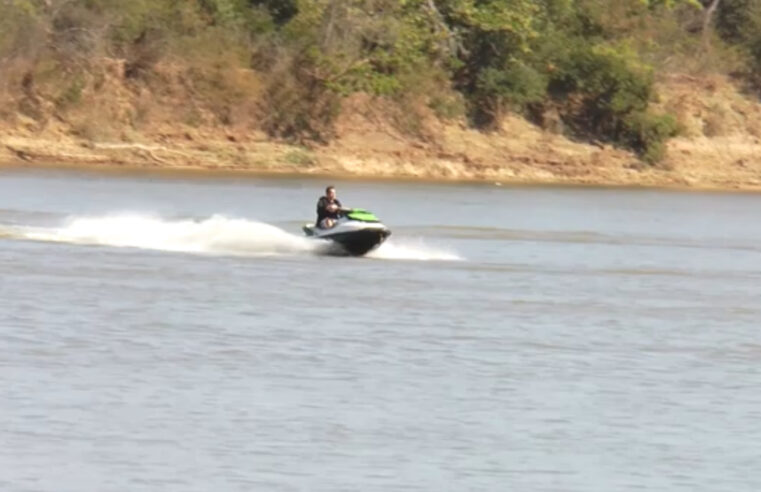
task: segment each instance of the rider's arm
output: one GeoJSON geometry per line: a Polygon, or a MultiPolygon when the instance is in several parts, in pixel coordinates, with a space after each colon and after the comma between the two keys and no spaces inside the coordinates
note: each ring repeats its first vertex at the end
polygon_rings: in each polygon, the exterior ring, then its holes
{"type": "Polygon", "coordinates": [[[322,197],[318,200],[317,207],[316,206],[318,215],[325,212],[327,208],[326,198],[322,197]]]}

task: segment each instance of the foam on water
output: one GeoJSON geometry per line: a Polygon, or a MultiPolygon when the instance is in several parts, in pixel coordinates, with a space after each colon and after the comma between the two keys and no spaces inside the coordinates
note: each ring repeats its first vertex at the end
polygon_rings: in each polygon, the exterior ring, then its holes
{"type": "Polygon", "coordinates": [[[100,216],[77,216],[67,219],[61,227],[49,228],[16,228],[21,238],[34,240],[148,249],[165,251],[199,253],[247,255],[291,254],[318,251],[322,244],[289,233],[266,223],[217,215],[201,220],[168,220],[153,216],[124,214],[100,216]]]}
{"type": "Polygon", "coordinates": [[[420,240],[405,239],[401,240],[391,238],[376,250],[371,252],[367,256],[373,258],[391,260],[443,261],[459,261],[463,259],[453,252],[427,245],[420,240]]]}
{"type": "MultiPolygon", "coordinates": [[[[115,214],[99,216],[75,216],[68,218],[58,227],[0,226],[0,237],[44,241],[119,247],[129,247],[154,250],[203,254],[214,254],[254,256],[306,254],[324,254],[328,252],[328,243],[293,234],[270,224],[252,220],[215,215],[201,220],[172,220],[141,214],[115,214]]],[[[378,259],[397,260],[460,260],[457,255],[418,243],[390,241],[368,256],[378,259]]]]}

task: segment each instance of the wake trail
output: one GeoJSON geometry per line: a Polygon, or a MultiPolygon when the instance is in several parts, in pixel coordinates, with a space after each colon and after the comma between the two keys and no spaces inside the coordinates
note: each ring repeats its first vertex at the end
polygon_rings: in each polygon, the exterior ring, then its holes
{"type": "MultiPolygon", "coordinates": [[[[256,256],[312,254],[320,255],[330,253],[329,243],[290,233],[273,225],[253,220],[214,215],[202,220],[183,219],[175,220],[141,214],[114,214],[98,216],[75,216],[67,218],[59,227],[37,227],[17,225],[0,225],[0,237],[16,239],[77,244],[135,248],[160,251],[223,255],[256,256]]],[[[385,260],[432,260],[449,261],[462,259],[455,254],[428,246],[419,241],[415,242],[397,240],[392,238],[367,256],[371,258],[385,260]]]]}
{"type": "Polygon", "coordinates": [[[100,216],[77,216],[67,219],[61,227],[15,227],[18,237],[24,239],[54,242],[135,248],[175,252],[245,255],[287,254],[317,252],[322,245],[289,233],[269,224],[243,219],[229,218],[218,215],[202,220],[168,220],[157,217],[124,214],[100,216]]]}
{"type": "Polygon", "coordinates": [[[427,245],[422,240],[402,239],[395,239],[393,236],[377,249],[369,253],[367,256],[374,259],[393,260],[437,261],[462,261],[463,258],[451,251],[440,248],[427,245]]]}

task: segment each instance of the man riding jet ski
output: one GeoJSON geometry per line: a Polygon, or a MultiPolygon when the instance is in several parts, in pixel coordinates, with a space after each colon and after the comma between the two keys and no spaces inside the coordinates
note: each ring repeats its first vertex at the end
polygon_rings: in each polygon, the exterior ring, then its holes
{"type": "Polygon", "coordinates": [[[326,188],[326,194],[319,199],[317,206],[317,220],[314,225],[308,224],[303,227],[303,231],[308,236],[331,241],[336,245],[338,253],[360,256],[365,254],[378,246],[387,239],[392,232],[384,225],[369,211],[361,209],[351,209],[343,208],[341,202],[337,199],[335,189],[332,185],[326,188]]]}

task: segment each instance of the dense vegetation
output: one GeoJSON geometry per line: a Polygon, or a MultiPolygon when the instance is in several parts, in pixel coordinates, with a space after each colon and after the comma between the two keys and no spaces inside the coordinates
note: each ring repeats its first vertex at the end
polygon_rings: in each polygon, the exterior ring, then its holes
{"type": "MultiPolygon", "coordinates": [[[[633,150],[652,163],[660,158],[665,140],[679,132],[673,117],[650,110],[656,76],[670,70],[722,70],[753,82],[761,69],[761,0],[619,0],[203,0],[0,0],[0,74],[0,83],[6,91],[52,80],[58,89],[58,105],[76,104],[88,79],[83,76],[104,58],[125,60],[124,77],[137,82],[155,77],[155,68],[163,63],[184,63],[195,70],[199,86],[223,108],[249,97],[245,88],[227,80],[230,69],[253,71],[261,82],[259,98],[262,127],[272,135],[296,139],[327,140],[343,97],[359,90],[401,102],[423,101],[441,117],[466,117],[470,124],[486,131],[496,126],[505,112],[518,112],[541,124],[554,114],[564,132],[576,138],[612,142],[633,150]]],[[[220,123],[230,118],[220,109],[220,123]]]]}

